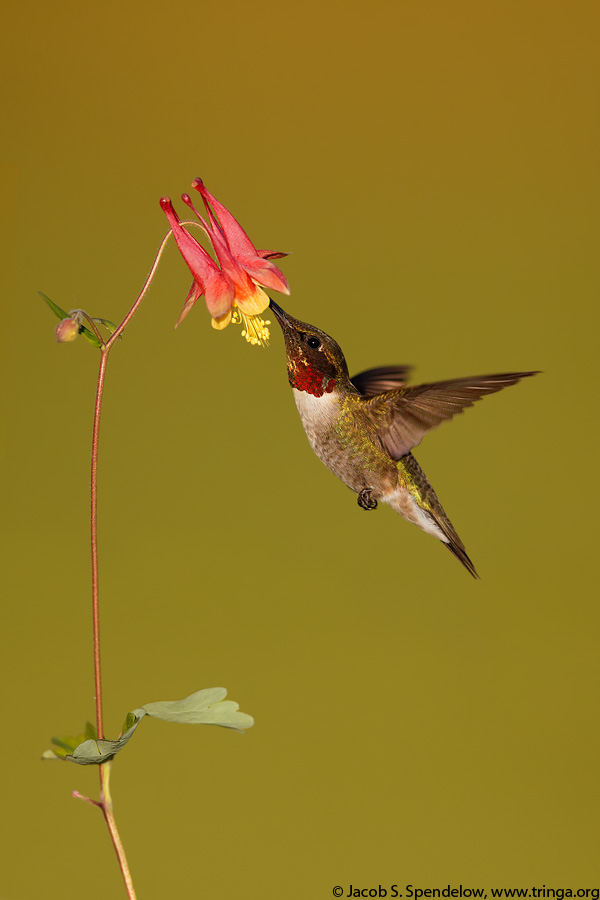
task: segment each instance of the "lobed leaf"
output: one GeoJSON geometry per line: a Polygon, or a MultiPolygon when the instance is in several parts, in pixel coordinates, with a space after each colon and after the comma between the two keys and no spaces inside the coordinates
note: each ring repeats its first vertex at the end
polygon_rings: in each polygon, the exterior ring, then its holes
{"type": "Polygon", "coordinates": [[[225,688],[218,687],[198,691],[179,701],[159,701],[146,704],[144,708],[149,716],[175,722],[194,724],[212,724],[232,728],[240,732],[254,725],[253,717],[239,711],[239,704],[233,701],[223,699],[228,695],[225,688]]]}

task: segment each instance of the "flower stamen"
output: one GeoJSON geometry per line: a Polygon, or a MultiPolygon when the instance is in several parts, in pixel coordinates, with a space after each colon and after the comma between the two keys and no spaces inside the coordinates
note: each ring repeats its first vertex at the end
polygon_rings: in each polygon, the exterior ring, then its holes
{"type": "Polygon", "coordinates": [[[266,347],[269,345],[270,331],[268,327],[271,323],[270,320],[263,320],[260,315],[247,315],[241,309],[237,308],[232,312],[235,317],[232,321],[239,321],[235,313],[239,313],[244,328],[241,333],[248,343],[252,345],[259,345],[266,347]]]}

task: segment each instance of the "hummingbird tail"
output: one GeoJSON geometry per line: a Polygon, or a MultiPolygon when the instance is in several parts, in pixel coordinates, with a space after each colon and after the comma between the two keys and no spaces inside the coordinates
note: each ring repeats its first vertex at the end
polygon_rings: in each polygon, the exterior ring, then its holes
{"type": "Polygon", "coordinates": [[[433,536],[438,538],[462,564],[476,580],[480,578],[462,542],[444,510],[425,474],[411,453],[398,460],[399,486],[388,501],[402,516],[433,536]]]}
{"type": "Polygon", "coordinates": [[[450,551],[463,565],[475,579],[480,579],[473,564],[466,552],[464,546],[453,541],[449,541],[442,541],[450,551]]]}

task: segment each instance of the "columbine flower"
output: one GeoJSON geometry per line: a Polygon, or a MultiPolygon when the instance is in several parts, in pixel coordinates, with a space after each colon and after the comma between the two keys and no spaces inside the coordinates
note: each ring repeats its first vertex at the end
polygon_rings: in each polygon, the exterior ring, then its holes
{"type": "Polygon", "coordinates": [[[289,295],[289,287],[283,272],[270,260],[283,257],[286,253],[256,249],[248,236],[230,212],[210,194],[199,177],[192,182],[192,187],[201,194],[208,217],[208,223],[198,211],[187,194],[182,194],[182,199],[199,220],[200,226],[210,241],[216,257],[217,263],[200,244],[184,227],[168,197],[161,198],[160,204],[168,219],[179,249],[194,279],[177,324],[183,320],[198,299],[203,295],[212,318],[213,327],[220,330],[232,321],[244,323],[243,336],[252,344],[267,344],[269,335],[268,323],[260,317],[270,303],[263,286],[289,295]]]}

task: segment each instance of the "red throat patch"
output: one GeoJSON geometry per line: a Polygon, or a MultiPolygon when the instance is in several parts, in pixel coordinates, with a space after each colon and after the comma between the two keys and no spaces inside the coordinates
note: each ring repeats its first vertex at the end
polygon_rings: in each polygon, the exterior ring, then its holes
{"type": "Polygon", "coordinates": [[[289,374],[290,383],[292,387],[300,391],[306,392],[316,397],[320,397],[327,393],[331,393],[335,386],[335,379],[329,379],[322,373],[313,368],[310,364],[300,364],[292,371],[289,374]]]}

